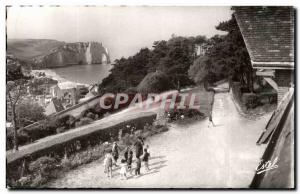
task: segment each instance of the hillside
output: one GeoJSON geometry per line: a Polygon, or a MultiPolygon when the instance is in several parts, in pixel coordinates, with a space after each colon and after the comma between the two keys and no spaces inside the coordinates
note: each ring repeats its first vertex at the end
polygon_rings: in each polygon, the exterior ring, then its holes
{"type": "Polygon", "coordinates": [[[67,65],[84,64],[100,64],[104,62],[110,62],[109,55],[106,48],[102,46],[102,43],[94,42],[85,42],[67,43],[59,41],[54,40],[40,39],[8,39],[7,42],[7,55],[12,55],[16,58],[23,61],[27,62],[31,64],[33,69],[38,69],[58,67],[62,67],[67,65]]]}
{"type": "Polygon", "coordinates": [[[58,40],[42,39],[8,39],[7,42],[7,53],[8,55],[12,55],[18,59],[20,60],[27,61],[31,61],[35,57],[43,55],[47,55],[49,53],[54,49],[65,44],[65,42],[57,41],[58,40]]]}

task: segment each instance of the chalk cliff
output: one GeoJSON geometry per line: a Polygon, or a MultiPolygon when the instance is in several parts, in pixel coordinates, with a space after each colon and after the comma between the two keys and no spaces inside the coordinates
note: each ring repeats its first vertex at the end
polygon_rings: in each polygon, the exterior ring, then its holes
{"type": "Polygon", "coordinates": [[[80,64],[78,65],[91,64],[95,64],[110,63],[109,56],[106,48],[100,43],[96,42],[78,42],[74,43],[67,43],[52,50],[48,54],[36,57],[33,60],[36,67],[40,68],[63,67],[61,66],[73,65],[80,64]]]}

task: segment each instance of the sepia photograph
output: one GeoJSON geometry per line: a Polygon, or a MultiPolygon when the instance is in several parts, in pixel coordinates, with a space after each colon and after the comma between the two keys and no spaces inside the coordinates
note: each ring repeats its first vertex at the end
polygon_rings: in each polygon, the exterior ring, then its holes
{"type": "Polygon", "coordinates": [[[294,106],[295,70],[296,8],[290,5],[282,6],[120,6],[80,5],[7,5],[5,9],[6,59],[6,124],[5,150],[6,166],[6,186],[7,190],[32,189],[248,189],[281,189],[294,190],[296,186],[295,111],[294,106]]]}

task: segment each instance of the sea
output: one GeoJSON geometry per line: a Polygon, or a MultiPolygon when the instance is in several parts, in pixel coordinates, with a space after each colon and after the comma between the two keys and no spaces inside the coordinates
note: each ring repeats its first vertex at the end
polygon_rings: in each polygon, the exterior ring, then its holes
{"type": "Polygon", "coordinates": [[[66,82],[70,82],[80,84],[89,85],[102,82],[102,80],[110,74],[110,70],[113,66],[110,64],[89,64],[87,65],[75,65],[56,68],[47,69],[41,70],[33,70],[36,72],[44,72],[47,76],[59,81],[61,83],[66,82]]]}

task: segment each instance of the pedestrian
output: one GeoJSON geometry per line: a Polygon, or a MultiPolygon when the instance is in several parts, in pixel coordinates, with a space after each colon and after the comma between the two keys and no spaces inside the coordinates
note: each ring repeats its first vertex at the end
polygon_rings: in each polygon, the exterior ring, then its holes
{"type": "Polygon", "coordinates": [[[135,153],[137,158],[139,158],[142,154],[143,156],[143,141],[141,137],[138,137],[138,138],[134,145],[135,149],[135,153]]]}
{"type": "Polygon", "coordinates": [[[114,142],[112,148],[112,154],[114,161],[114,165],[117,166],[117,162],[119,155],[119,150],[118,146],[116,142],[114,142]]]}
{"type": "Polygon", "coordinates": [[[127,160],[127,164],[128,172],[129,170],[131,175],[132,173],[132,165],[133,153],[130,149],[129,154],[127,160]]]}
{"type": "Polygon", "coordinates": [[[149,168],[149,162],[148,164],[150,155],[146,148],[145,147],[144,151],[144,154],[142,158],[142,160],[143,160],[146,171],[147,171],[151,170],[149,168]]]}
{"type": "Polygon", "coordinates": [[[136,166],[135,171],[135,175],[136,177],[140,175],[141,161],[141,159],[137,157],[136,156],[135,164],[136,166]]]}
{"type": "Polygon", "coordinates": [[[126,180],[127,180],[127,174],[126,176],[127,168],[127,164],[125,159],[122,159],[121,162],[120,167],[121,165],[120,172],[121,179],[126,180]]]}
{"type": "Polygon", "coordinates": [[[124,158],[127,162],[128,159],[128,155],[130,150],[130,148],[131,147],[127,146],[124,153],[124,158]]]}
{"type": "Polygon", "coordinates": [[[209,129],[211,124],[214,128],[215,126],[215,125],[212,118],[212,112],[210,112],[209,117],[209,123],[208,125],[209,129]]]}
{"type": "Polygon", "coordinates": [[[111,153],[112,151],[110,150],[109,149],[105,155],[104,164],[105,168],[104,172],[107,173],[107,177],[110,178],[112,178],[112,174],[113,158],[111,153]]]}

